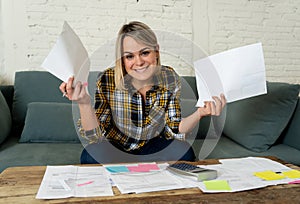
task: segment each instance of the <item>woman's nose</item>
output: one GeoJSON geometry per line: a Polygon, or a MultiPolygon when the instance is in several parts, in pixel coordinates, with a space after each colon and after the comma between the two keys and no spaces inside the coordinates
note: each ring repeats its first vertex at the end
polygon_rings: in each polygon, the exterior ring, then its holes
{"type": "Polygon", "coordinates": [[[144,61],[142,57],[138,55],[138,56],[136,57],[135,64],[139,66],[143,65],[144,61]]]}

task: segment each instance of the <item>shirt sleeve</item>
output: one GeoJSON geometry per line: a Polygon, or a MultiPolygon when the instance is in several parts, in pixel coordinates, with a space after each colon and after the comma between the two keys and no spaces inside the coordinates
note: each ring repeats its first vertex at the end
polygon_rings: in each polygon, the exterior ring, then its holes
{"type": "Polygon", "coordinates": [[[99,126],[92,130],[86,131],[82,128],[81,122],[80,118],[77,124],[79,132],[81,136],[89,141],[89,143],[96,143],[100,141],[104,138],[105,138],[107,128],[109,128],[111,117],[111,113],[107,99],[103,91],[103,87],[104,89],[106,88],[105,84],[102,84],[102,79],[106,76],[102,75],[97,82],[97,87],[95,93],[95,103],[94,107],[96,116],[98,118],[99,126]]]}
{"type": "Polygon", "coordinates": [[[87,131],[85,131],[82,127],[81,123],[81,119],[80,119],[77,121],[77,125],[80,136],[84,138],[89,141],[90,145],[92,143],[97,143],[103,139],[103,135],[101,133],[100,127],[98,126],[94,129],[87,131]]]}

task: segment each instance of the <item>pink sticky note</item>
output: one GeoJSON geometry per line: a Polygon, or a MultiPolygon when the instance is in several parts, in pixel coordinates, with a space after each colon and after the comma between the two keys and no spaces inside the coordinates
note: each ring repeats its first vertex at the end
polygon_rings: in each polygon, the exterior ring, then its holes
{"type": "Polygon", "coordinates": [[[157,164],[139,164],[140,167],[146,168],[150,170],[159,170],[159,168],[157,164]]]}
{"type": "Polygon", "coordinates": [[[127,167],[130,172],[147,172],[150,170],[142,168],[138,166],[129,166],[127,167]]]}
{"type": "Polygon", "coordinates": [[[159,170],[159,166],[158,168],[157,164],[138,164],[138,166],[127,166],[128,170],[131,172],[148,172],[152,170],[159,170]]]}

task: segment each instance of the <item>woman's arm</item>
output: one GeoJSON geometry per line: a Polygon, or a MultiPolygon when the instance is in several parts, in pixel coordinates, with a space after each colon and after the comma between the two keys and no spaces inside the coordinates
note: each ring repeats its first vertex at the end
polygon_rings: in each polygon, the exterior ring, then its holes
{"type": "Polygon", "coordinates": [[[221,113],[226,103],[225,95],[221,94],[220,97],[213,96],[214,101],[205,102],[205,103],[204,107],[200,107],[193,113],[187,117],[182,119],[179,125],[179,132],[182,133],[187,133],[193,130],[193,128],[197,125],[199,121],[202,117],[210,115],[219,116],[221,113]]]}
{"type": "Polygon", "coordinates": [[[98,127],[98,120],[95,114],[95,110],[94,109],[91,105],[90,95],[87,93],[86,88],[87,84],[83,84],[79,82],[73,88],[72,86],[74,79],[74,77],[69,78],[69,79],[67,83],[63,82],[60,86],[59,88],[66,97],[70,100],[77,102],[79,107],[81,122],[82,127],[85,131],[92,130],[98,127]]]}

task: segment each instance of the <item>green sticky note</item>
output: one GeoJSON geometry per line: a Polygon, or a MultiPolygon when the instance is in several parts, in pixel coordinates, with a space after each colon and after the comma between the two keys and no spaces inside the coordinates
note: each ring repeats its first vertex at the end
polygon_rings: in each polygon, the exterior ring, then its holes
{"type": "Polygon", "coordinates": [[[272,171],[268,170],[267,171],[257,172],[254,173],[254,175],[258,177],[268,181],[271,180],[279,180],[285,178],[285,176],[284,175],[278,174],[272,171]]]}
{"type": "Polygon", "coordinates": [[[211,180],[207,181],[203,181],[203,183],[204,183],[207,190],[214,190],[218,191],[217,190],[221,191],[222,190],[231,191],[231,189],[227,181],[225,180],[211,180]]]}

